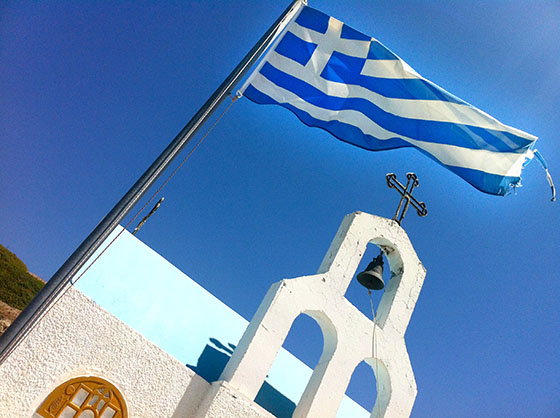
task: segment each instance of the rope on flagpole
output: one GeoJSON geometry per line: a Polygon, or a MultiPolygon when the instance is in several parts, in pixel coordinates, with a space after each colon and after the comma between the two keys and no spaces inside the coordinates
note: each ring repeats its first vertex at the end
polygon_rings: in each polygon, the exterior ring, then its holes
{"type": "MultiPolygon", "coordinates": [[[[211,132],[231,107],[238,99],[238,96],[230,96],[231,102],[197,143],[168,177],[164,182],[152,195],[125,226],[109,243],[82,272],[75,280],[70,280],[70,285],[65,288],[57,297],[43,312],[41,316],[46,315],[78,280],[82,278],[85,273],[94,265],[105,252],[122,234],[146,208],[155,198],[169,182],[192,155],[211,132]]],[[[26,336],[41,322],[37,321],[27,329],[26,336]]],[[[18,347],[25,338],[25,336],[15,344],[14,349],[18,347]]]]}
{"type": "Polygon", "coordinates": [[[230,104],[224,110],[208,130],[174,170],[167,178],[164,182],[152,195],[125,226],[100,253],[84,270],[75,280],[71,280],[70,284],[74,285],[93,265],[103,254],[120,236],[146,208],[155,198],[169,182],[186,162],[211,132],[238,98],[237,96],[230,96],[231,100],[230,104]]]}

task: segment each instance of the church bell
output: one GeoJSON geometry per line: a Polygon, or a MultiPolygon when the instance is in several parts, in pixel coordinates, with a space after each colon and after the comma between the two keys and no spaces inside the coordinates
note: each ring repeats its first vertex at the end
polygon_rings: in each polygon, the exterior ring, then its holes
{"type": "Polygon", "coordinates": [[[368,289],[375,290],[380,290],[384,288],[383,273],[383,257],[381,252],[372,262],[370,262],[365,270],[357,275],[357,279],[359,283],[368,289]]]}

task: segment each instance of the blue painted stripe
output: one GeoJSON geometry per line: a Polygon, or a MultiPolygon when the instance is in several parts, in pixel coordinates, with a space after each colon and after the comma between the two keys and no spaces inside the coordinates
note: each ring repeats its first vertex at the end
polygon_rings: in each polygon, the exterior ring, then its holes
{"type": "Polygon", "coordinates": [[[351,57],[339,53],[333,52],[321,75],[321,77],[331,81],[343,82],[347,78],[344,74],[360,74],[366,61],[365,59],[356,57],[351,57]]]}
{"type": "Polygon", "coordinates": [[[306,112],[292,105],[284,103],[280,103],[251,85],[250,84],[243,94],[252,101],[259,104],[278,104],[288,109],[298,117],[307,126],[320,128],[328,132],[340,140],[370,151],[376,151],[408,147],[414,147],[409,143],[397,137],[385,140],[381,140],[373,136],[364,134],[360,129],[352,125],[337,121],[324,121],[314,118],[306,112]]]}
{"type": "Polygon", "coordinates": [[[315,9],[306,6],[302,10],[298,16],[296,21],[299,25],[312,30],[316,31],[320,33],[326,33],[328,28],[329,16],[315,9]]]}
{"type": "Polygon", "coordinates": [[[513,176],[503,176],[485,172],[480,170],[454,166],[444,164],[434,156],[428,152],[415,146],[414,148],[440,165],[446,168],[466,181],[480,191],[488,194],[495,195],[504,196],[510,193],[514,187],[520,185],[521,178],[513,176]]]}
{"type": "Polygon", "coordinates": [[[367,58],[369,59],[386,60],[398,60],[399,58],[391,51],[378,41],[373,40],[370,45],[367,58]]]}
{"type": "MultiPolygon", "coordinates": [[[[345,84],[361,86],[389,98],[444,101],[462,104],[467,104],[464,101],[450,94],[433,84],[423,79],[393,79],[372,77],[360,74],[360,72],[363,67],[364,59],[346,55],[334,50],[326,67],[333,65],[337,66],[339,80],[331,80],[336,81],[342,80],[345,84]],[[360,60],[363,66],[356,72],[360,60]]],[[[320,74],[327,79],[328,74],[320,74]]]]}
{"type": "Polygon", "coordinates": [[[251,84],[250,84],[243,93],[243,97],[247,97],[252,101],[258,104],[270,105],[271,104],[281,105],[284,106],[284,104],[279,103],[279,102],[257,89],[251,84]]]}
{"type": "MultiPolygon", "coordinates": [[[[481,171],[459,167],[449,166],[444,166],[453,172],[479,190],[485,193],[503,196],[511,192],[513,188],[520,185],[521,177],[506,176],[502,176],[481,171]]],[[[439,161],[429,154],[425,153],[437,162],[441,164],[439,161]]]]}
{"type": "Polygon", "coordinates": [[[276,85],[292,92],[315,106],[331,110],[354,110],[360,112],[385,129],[400,135],[429,142],[454,145],[471,149],[483,149],[495,151],[514,152],[525,152],[524,148],[512,148],[504,143],[501,139],[505,136],[509,137],[514,135],[499,131],[446,122],[420,120],[401,117],[387,112],[365,99],[361,98],[341,98],[329,96],[318,89],[295,77],[285,73],[266,63],[261,70],[261,74],[276,85]]]}
{"type": "Polygon", "coordinates": [[[343,24],[340,37],[343,39],[355,40],[364,41],[371,41],[372,38],[356,30],[345,24],[343,24]]]}
{"type": "Polygon", "coordinates": [[[287,32],[274,51],[281,55],[291,59],[303,65],[306,65],[317,47],[317,44],[306,42],[290,32],[287,32]]]}

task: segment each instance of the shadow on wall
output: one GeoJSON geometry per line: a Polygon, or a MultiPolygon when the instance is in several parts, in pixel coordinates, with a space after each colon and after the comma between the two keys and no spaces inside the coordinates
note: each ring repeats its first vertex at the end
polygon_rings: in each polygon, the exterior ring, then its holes
{"type": "MultiPolygon", "coordinates": [[[[219,379],[222,372],[230,358],[236,346],[230,343],[226,346],[218,340],[214,338],[209,338],[210,343],[206,345],[199,358],[196,366],[187,364],[187,366],[208,382],[213,382],[219,379]]],[[[262,386],[255,399],[255,402],[278,418],[291,418],[296,406],[297,405],[265,381],[262,386]]]]}

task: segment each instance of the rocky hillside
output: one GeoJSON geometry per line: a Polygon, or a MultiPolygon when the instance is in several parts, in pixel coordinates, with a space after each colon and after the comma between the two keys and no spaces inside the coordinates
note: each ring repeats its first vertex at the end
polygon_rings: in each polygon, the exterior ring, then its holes
{"type": "Polygon", "coordinates": [[[8,328],[15,319],[21,312],[21,310],[12,307],[4,302],[0,301],[0,336],[8,328]]]}
{"type": "Polygon", "coordinates": [[[40,290],[44,286],[45,282],[36,276],[28,272],[27,266],[14,254],[2,245],[0,245],[0,336],[22,310],[40,290]]]}

